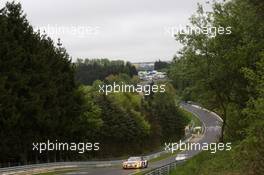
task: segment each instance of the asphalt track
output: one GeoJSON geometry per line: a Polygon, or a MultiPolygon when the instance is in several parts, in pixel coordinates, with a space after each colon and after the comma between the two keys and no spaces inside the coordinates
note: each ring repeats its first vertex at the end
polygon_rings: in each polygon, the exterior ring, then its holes
{"type": "MultiPolygon", "coordinates": [[[[213,143],[217,141],[221,132],[221,127],[222,123],[221,119],[217,117],[211,112],[207,110],[200,108],[197,106],[185,103],[182,103],[181,106],[186,110],[193,113],[194,114],[198,117],[203,124],[204,128],[205,129],[203,134],[201,137],[192,139],[190,142],[201,143],[199,144],[206,143],[213,143]]],[[[135,169],[127,170],[123,170],[121,164],[118,166],[108,167],[92,168],[84,167],[79,169],[74,172],[65,173],[65,175],[124,175],[133,174],[137,172],[144,171],[147,169],[141,169],[133,170],[135,169]]],[[[175,161],[175,156],[163,160],[151,163],[149,163],[147,170],[149,169],[157,168],[175,161]]],[[[181,154],[186,154],[187,157],[190,158],[200,152],[202,150],[189,150],[181,152],[181,154]]]]}

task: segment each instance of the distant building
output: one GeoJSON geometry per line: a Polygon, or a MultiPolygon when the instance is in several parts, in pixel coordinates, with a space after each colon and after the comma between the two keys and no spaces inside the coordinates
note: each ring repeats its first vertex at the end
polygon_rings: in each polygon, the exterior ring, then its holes
{"type": "Polygon", "coordinates": [[[166,79],[167,77],[167,76],[166,72],[159,72],[155,70],[149,70],[147,71],[138,71],[138,75],[141,80],[149,81],[151,80],[155,80],[166,79]]]}
{"type": "Polygon", "coordinates": [[[154,70],[154,62],[140,62],[138,63],[131,63],[134,65],[138,71],[147,71],[154,70]]]}

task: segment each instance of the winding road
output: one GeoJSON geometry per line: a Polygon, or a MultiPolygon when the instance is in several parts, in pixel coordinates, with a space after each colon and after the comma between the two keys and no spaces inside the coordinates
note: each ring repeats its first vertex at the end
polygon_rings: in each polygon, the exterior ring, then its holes
{"type": "MultiPolygon", "coordinates": [[[[197,116],[203,124],[204,130],[203,134],[199,137],[196,137],[190,140],[190,142],[201,143],[199,144],[208,143],[213,143],[217,141],[220,135],[222,122],[221,118],[216,115],[216,114],[193,104],[181,103],[181,107],[197,116]]],[[[66,175],[119,175],[123,175],[134,174],[141,171],[145,171],[146,169],[130,170],[123,170],[121,164],[119,165],[107,167],[90,168],[88,167],[81,167],[75,172],[64,173],[66,175]]],[[[149,163],[149,167],[147,169],[149,169],[157,168],[175,161],[175,156],[171,157],[160,161],[149,163]]],[[[185,151],[181,152],[181,154],[185,154],[189,158],[195,155],[201,151],[202,150],[187,150],[189,151],[185,151]]]]}

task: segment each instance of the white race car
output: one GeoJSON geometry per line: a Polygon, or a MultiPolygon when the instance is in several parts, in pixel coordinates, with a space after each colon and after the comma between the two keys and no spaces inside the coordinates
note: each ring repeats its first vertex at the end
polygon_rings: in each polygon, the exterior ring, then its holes
{"type": "Polygon", "coordinates": [[[127,161],[124,161],[122,165],[124,169],[135,168],[147,168],[148,164],[148,162],[146,159],[145,161],[143,157],[129,157],[127,161]]]}
{"type": "Polygon", "coordinates": [[[183,161],[187,159],[187,154],[178,154],[175,159],[177,161],[183,161]]]}

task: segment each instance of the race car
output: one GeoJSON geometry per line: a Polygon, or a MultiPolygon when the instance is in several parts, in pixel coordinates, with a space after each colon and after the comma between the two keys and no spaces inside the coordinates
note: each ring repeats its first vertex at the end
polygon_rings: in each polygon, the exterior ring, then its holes
{"type": "Polygon", "coordinates": [[[144,160],[144,158],[140,156],[141,157],[129,157],[127,161],[124,161],[122,167],[123,165],[123,169],[136,168],[147,168],[148,164],[148,161],[146,160],[144,160]]]}
{"type": "Polygon", "coordinates": [[[175,159],[177,161],[183,161],[187,159],[187,155],[185,154],[178,154],[175,159]]]}

